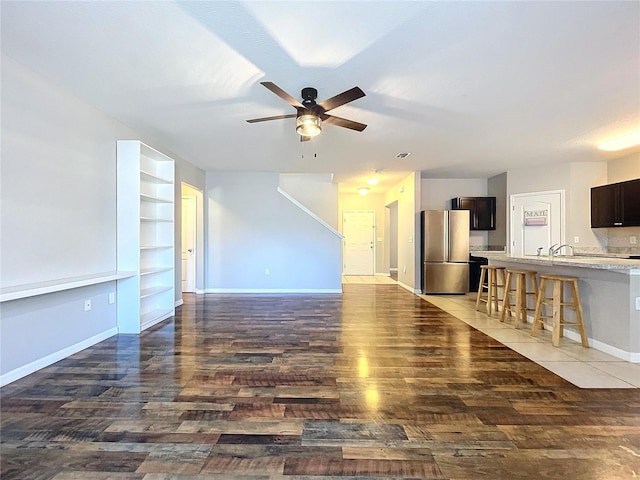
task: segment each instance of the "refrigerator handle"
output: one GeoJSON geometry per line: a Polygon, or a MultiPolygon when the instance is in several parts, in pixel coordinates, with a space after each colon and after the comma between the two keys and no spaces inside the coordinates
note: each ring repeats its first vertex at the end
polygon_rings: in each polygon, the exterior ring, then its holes
{"type": "Polygon", "coordinates": [[[444,242],[445,246],[444,259],[445,263],[450,261],[450,234],[449,230],[450,226],[450,221],[448,212],[445,212],[444,225],[444,242]]]}

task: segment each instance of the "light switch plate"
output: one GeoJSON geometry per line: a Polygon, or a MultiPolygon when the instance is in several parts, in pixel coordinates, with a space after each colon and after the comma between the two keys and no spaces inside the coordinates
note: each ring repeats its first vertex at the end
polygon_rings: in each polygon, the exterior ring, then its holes
{"type": "Polygon", "coordinates": [[[637,236],[633,235],[629,237],[629,240],[630,244],[634,245],[637,244],[637,236]]]}
{"type": "Polygon", "coordinates": [[[636,310],[640,310],[640,297],[636,297],[635,302],[635,306],[636,310]]]}

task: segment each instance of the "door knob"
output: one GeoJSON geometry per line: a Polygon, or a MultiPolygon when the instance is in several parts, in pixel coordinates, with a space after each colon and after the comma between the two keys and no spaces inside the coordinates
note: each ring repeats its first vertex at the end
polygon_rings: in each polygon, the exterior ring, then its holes
{"type": "Polygon", "coordinates": [[[190,253],[191,253],[194,251],[191,249],[186,250],[190,253]]]}

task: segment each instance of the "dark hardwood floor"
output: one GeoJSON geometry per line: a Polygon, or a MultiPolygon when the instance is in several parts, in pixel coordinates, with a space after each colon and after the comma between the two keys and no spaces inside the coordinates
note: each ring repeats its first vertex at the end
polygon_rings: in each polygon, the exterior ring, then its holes
{"type": "Polygon", "coordinates": [[[390,479],[512,480],[523,479],[612,480],[640,478],[640,390],[589,390],[576,387],[396,285],[344,285],[344,295],[237,296],[188,296],[175,317],[137,336],[116,336],[1,389],[1,479],[145,479],[390,479]]]}

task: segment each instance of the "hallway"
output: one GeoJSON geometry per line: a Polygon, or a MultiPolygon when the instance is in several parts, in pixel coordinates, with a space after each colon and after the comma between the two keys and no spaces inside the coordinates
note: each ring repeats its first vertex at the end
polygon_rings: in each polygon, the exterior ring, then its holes
{"type": "Polygon", "coordinates": [[[2,425],[2,479],[136,479],[140,480],[245,479],[479,479],[627,479],[639,474],[640,394],[638,389],[580,389],[445,311],[396,285],[344,284],[344,295],[189,295],[175,317],[137,336],[116,336],[1,389],[2,425]]]}

